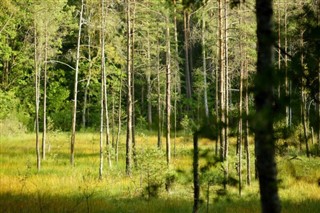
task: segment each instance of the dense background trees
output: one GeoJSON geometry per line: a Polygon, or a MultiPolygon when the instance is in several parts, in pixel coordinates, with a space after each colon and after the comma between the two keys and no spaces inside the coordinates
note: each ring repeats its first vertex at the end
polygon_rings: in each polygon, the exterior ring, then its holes
{"type": "MultiPolygon", "coordinates": [[[[21,131],[37,131],[38,170],[41,156],[45,161],[45,153],[50,147],[46,140],[46,132],[61,131],[72,131],[71,147],[76,146],[75,131],[101,131],[101,156],[107,150],[109,166],[112,159],[118,162],[119,134],[127,132],[127,175],[135,165],[135,133],[149,130],[158,132],[158,148],[162,150],[165,143],[168,166],[175,153],[175,138],[178,130],[196,129],[209,122],[215,142],[212,146],[222,162],[225,190],[228,182],[230,165],[236,158],[240,195],[242,186],[242,173],[246,171],[246,183],[250,185],[253,170],[250,166],[249,137],[253,136],[252,129],[256,121],[254,99],[254,78],[256,74],[257,48],[255,5],[253,0],[243,2],[220,0],[195,1],[163,0],[96,0],[72,1],[3,0],[0,6],[0,120],[2,134],[21,131]],[[228,152],[231,138],[237,138],[236,154],[228,152]],[[42,132],[42,155],[40,155],[40,132],[42,132]],[[161,142],[165,136],[166,143],[161,142]]],[[[320,1],[276,0],[273,4],[274,12],[273,57],[275,73],[275,85],[271,91],[274,97],[273,105],[275,113],[271,115],[274,121],[273,127],[276,151],[281,154],[292,147],[309,156],[320,155],[320,60],[319,21],[320,1]]],[[[75,160],[71,150],[71,164],[75,160]]]]}

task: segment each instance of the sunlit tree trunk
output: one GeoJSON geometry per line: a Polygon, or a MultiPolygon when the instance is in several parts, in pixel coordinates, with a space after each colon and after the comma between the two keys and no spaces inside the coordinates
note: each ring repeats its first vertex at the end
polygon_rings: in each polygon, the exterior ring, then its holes
{"type": "MultiPolygon", "coordinates": [[[[178,92],[180,91],[180,87],[179,68],[179,63],[177,63],[177,65],[174,76],[175,75],[174,91],[175,95],[173,96],[175,97],[174,100],[174,156],[176,156],[176,144],[177,126],[177,104],[178,92]]],[[[177,4],[176,0],[172,0],[174,1],[174,33],[175,49],[175,53],[178,60],[179,54],[178,33],[177,26],[177,4]]]]}
{"type": "Polygon", "coordinates": [[[158,116],[158,136],[157,145],[160,150],[162,147],[162,138],[161,140],[162,132],[162,125],[161,100],[161,93],[160,76],[160,51],[159,34],[157,37],[158,40],[157,45],[157,102],[158,108],[157,106],[158,116]]]}
{"type": "Polygon", "coordinates": [[[152,93],[151,76],[151,59],[150,42],[150,36],[149,31],[148,29],[147,36],[147,44],[148,42],[147,50],[148,68],[146,72],[147,84],[147,93],[148,113],[147,112],[148,120],[148,126],[149,130],[151,129],[152,125],[152,102],[151,97],[152,93]]]}
{"type": "Polygon", "coordinates": [[[273,25],[272,16],[273,15],[272,0],[256,0],[257,38],[257,52],[258,56],[257,61],[257,72],[255,82],[255,105],[256,109],[254,125],[255,139],[255,152],[257,160],[257,165],[259,180],[260,192],[262,208],[261,207],[263,213],[276,213],[281,212],[281,206],[278,194],[277,177],[277,172],[275,158],[275,143],[273,129],[273,119],[275,111],[273,109],[274,98],[273,91],[275,84],[273,62],[273,46],[274,42],[272,29],[273,25]]]}
{"type": "Polygon", "coordinates": [[[38,43],[38,40],[37,27],[35,22],[34,24],[34,59],[35,79],[35,114],[36,114],[35,118],[36,142],[36,146],[37,166],[37,171],[39,172],[41,168],[41,160],[39,142],[39,112],[40,92],[40,73],[39,66],[38,61],[39,63],[38,43]]]}
{"type": "Polygon", "coordinates": [[[166,147],[167,163],[168,167],[170,165],[171,157],[171,143],[170,139],[171,125],[171,54],[170,47],[171,49],[170,42],[170,37],[169,18],[169,11],[166,16],[166,126],[166,147]]]}
{"type": "Polygon", "coordinates": [[[77,107],[77,103],[78,83],[78,76],[79,70],[80,52],[81,32],[82,27],[83,23],[83,16],[84,4],[84,0],[82,0],[81,7],[80,15],[79,19],[78,34],[77,46],[76,59],[75,75],[74,90],[74,98],[73,103],[74,101],[73,110],[72,123],[71,142],[71,146],[70,153],[71,151],[70,163],[73,167],[74,165],[74,147],[75,143],[76,127],[76,121],[77,107]]]}
{"type": "Polygon", "coordinates": [[[192,94],[191,83],[190,65],[189,48],[189,26],[190,16],[186,9],[185,11],[184,9],[184,40],[185,58],[185,73],[186,91],[186,95],[187,99],[191,99],[192,94]]]}
{"type": "Polygon", "coordinates": [[[206,51],[205,33],[205,11],[203,11],[202,14],[202,31],[201,35],[202,45],[202,51],[203,69],[203,74],[204,92],[204,100],[205,116],[207,120],[209,117],[208,96],[207,98],[207,74],[206,57],[206,51]]]}
{"type": "Polygon", "coordinates": [[[48,30],[47,21],[45,24],[45,42],[44,65],[44,74],[43,97],[43,125],[42,144],[42,159],[45,160],[46,156],[46,148],[47,130],[47,70],[48,52],[48,30]]]}
{"type": "Polygon", "coordinates": [[[224,150],[225,170],[225,181],[226,185],[228,183],[229,169],[228,157],[229,151],[229,137],[228,139],[229,131],[229,80],[229,72],[228,43],[228,15],[229,17],[228,10],[228,6],[229,2],[226,0],[224,0],[224,19],[223,17],[224,23],[224,48],[224,70],[225,68],[224,75],[225,75],[224,80],[224,110],[224,132],[225,130],[224,137],[224,141],[225,139],[224,146],[224,150]]]}
{"type": "MultiPolygon", "coordinates": [[[[239,194],[241,197],[242,191],[242,139],[243,133],[242,135],[243,125],[243,109],[242,111],[243,105],[243,80],[244,64],[243,49],[242,40],[243,39],[239,38],[239,47],[240,53],[239,51],[240,57],[240,66],[239,93],[239,114],[238,133],[238,137],[237,141],[238,147],[238,169],[239,189],[239,194]]],[[[241,14],[242,13],[241,9],[241,2],[240,4],[239,13],[240,17],[239,19],[239,23],[240,27],[243,23],[241,14]]],[[[242,37],[241,33],[240,36],[242,37]]]]}
{"type": "Polygon", "coordinates": [[[132,118],[133,114],[132,110],[132,74],[131,70],[132,66],[131,65],[132,61],[131,56],[131,26],[131,0],[127,0],[127,52],[127,124],[126,145],[126,173],[127,175],[131,175],[131,170],[132,164],[131,166],[132,154],[132,118]]]}
{"type": "Polygon", "coordinates": [[[134,164],[135,167],[137,167],[136,149],[135,130],[135,78],[134,59],[134,51],[135,27],[135,10],[136,6],[135,4],[135,0],[132,0],[132,9],[131,28],[131,64],[132,92],[132,152],[134,164]]]}
{"type": "Polygon", "coordinates": [[[91,48],[91,37],[90,33],[91,29],[90,25],[91,13],[89,10],[88,25],[88,60],[89,64],[88,71],[89,72],[86,80],[86,84],[84,90],[84,100],[82,114],[82,128],[85,129],[86,127],[87,119],[86,121],[87,113],[87,109],[88,95],[89,87],[91,82],[92,68],[91,48]]]}

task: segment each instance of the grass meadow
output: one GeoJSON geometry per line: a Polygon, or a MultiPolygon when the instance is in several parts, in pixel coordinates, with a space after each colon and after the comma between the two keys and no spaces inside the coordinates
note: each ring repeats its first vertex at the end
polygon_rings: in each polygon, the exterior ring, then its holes
{"type": "MultiPolygon", "coordinates": [[[[168,170],[165,160],[165,139],[163,138],[163,147],[160,151],[156,148],[157,140],[156,136],[150,133],[136,135],[137,164],[130,178],[125,173],[125,136],[121,135],[119,147],[119,162],[115,161],[114,151],[110,149],[112,162],[110,167],[108,160],[104,158],[103,180],[99,180],[99,135],[92,133],[80,133],[76,134],[75,155],[75,167],[70,166],[69,159],[70,135],[66,133],[49,133],[48,138],[46,159],[42,160],[40,173],[36,168],[35,135],[31,134],[0,136],[0,212],[126,212],[149,213],[168,212],[180,213],[192,212],[193,199],[192,176],[192,142],[190,138],[178,137],[175,142],[175,154],[172,158],[172,165],[168,170]],[[165,187],[166,180],[170,180],[167,185],[171,188],[167,191],[165,187]]],[[[304,212],[313,213],[320,212],[320,158],[316,157],[307,158],[294,149],[277,159],[279,175],[279,192],[282,202],[282,212],[293,213],[304,212]]],[[[246,186],[245,177],[245,157],[243,163],[243,184],[242,195],[239,197],[237,182],[233,185],[228,187],[227,193],[220,193],[222,187],[219,183],[222,174],[221,165],[217,164],[208,170],[202,170],[201,179],[201,196],[202,202],[200,212],[218,212],[247,213],[260,212],[260,207],[258,183],[254,178],[254,170],[252,166],[252,186],[246,186]]],[[[202,138],[200,145],[202,157],[200,162],[203,168],[213,156],[214,142],[202,138]]],[[[230,176],[237,180],[236,169],[236,158],[234,148],[234,142],[231,138],[231,145],[229,163],[230,176]]],[[[172,138],[172,153],[174,154],[174,142],[172,138]]],[[[250,151],[253,155],[253,145],[250,151]]]]}

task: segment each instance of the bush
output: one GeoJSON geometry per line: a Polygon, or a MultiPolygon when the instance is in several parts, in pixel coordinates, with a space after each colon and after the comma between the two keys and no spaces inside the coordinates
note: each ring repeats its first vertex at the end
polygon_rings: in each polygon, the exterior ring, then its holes
{"type": "Polygon", "coordinates": [[[26,127],[30,122],[31,120],[29,114],[25,112],[25,111],[21,105],[19,100],[12,91],[8,91],[8,92],[0,90],[0,123],[1,135],[10,135],[18,133],[22,133],[26,132],[27,128],[26,127]]]}

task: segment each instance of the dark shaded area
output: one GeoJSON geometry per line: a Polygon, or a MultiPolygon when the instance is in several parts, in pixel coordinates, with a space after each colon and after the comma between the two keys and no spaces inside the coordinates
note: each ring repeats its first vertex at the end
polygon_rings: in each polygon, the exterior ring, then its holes
{"type": "MultiPolygon", "coordinates": [[[[8,193],[0,194],[0,211],[9,213],[14,212],[28,213],[33,212],[37,213],[40,212],[106,212],[110,213],[117,212],[137,212],[141,213],[146,212],[151,213],[166,212],[183,213],[192,211],[192,202],[187,200],[167,199],[156,198],[148,201],[140,197],[135,197],[131,199],[126,199],[110,197],[106,194],[104,197],[92,195],[92,197],[86,197],[80,194],[68,197],[64,196],[50,195],[39,192],[40,193],[29,195],[19,195],[8,193]]],[[[227,197],[218,201],[210,201],[209,212],[248,212],[252,213],[256,212],[260,212],[260,204],[256,195],[252,195],[243,199],[227,197]]],[[[293,213],[316,212],[320,209],[320,204],[319,200],[306,200],[299,202],[295,202],[288,200],[283,202],[283,212],[293,213]]],[[[206,212],[206,206],[203,202],[199,208],[199,212],[206,212]]]]}

